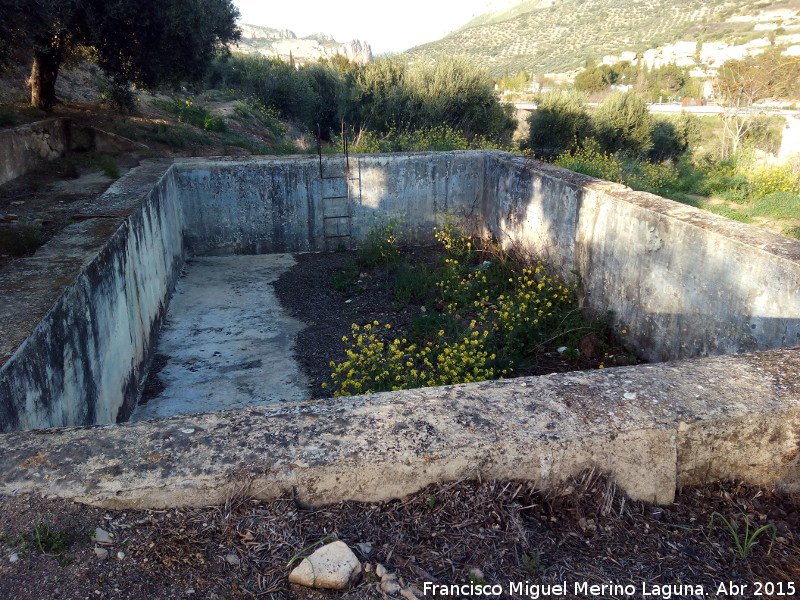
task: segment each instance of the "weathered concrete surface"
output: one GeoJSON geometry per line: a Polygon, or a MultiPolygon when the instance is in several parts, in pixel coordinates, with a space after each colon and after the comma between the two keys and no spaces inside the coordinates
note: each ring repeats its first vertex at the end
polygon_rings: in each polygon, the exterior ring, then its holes
{"type": "Polygon", "coordinates": [[[0,185],[23,174],[43,160],[48,160],[62,156],[68,150],[70,143],[69,123],[64,119],[57,118],[45,120],[27,125],[0,131],[0,185]]]}
{"type": "Polygon", "coordinates": [[[406,495],[434,482],[472,478],[528,479],[548,485],[591,466],[610,473],[632,497],[668,504],[677,487],[728,476],[756,484],[775,482],[800,485],[800,350],[794,349],[660,364],[342,398],[324,402],[261,407],[105,427],[62,429],[0,435],[0,494],[37,492],[113,508],[197,505],[219,502],[245,482],[255,497],[270,498],[292,490],[300,500],[319,504],[349,499],[373,501],[406,495]]]}
{"type": "MultiPolygon", "coordinates": [[[[186,243],[191,254],[253,254],[318,251],[325,249],[325,232],[336,234],[326,217],[348,213],[344,200],[323,201],[322,196],[344,196],[348,193],[343,181],[321,181],[316,157],[255,158],[247,161],[178,161],[174,169],[186,220],[186,243]]],[[[363,240],[370,228],[393,216],[402,219],[410,242],[432,241],[432,228],[445,212],[469,213],[478,207],[483,193],[484,153],[476,151],[408,154],[351,156],[351,179],[360,176],[360,181],[350,181],[352,225],[351,230],[355,244],[363,240]]],[[[334,157],[323,157],[325,176],[344,175],[344,161],[334,157]]]]}
{"type": "Polygon", "coordinates": [[[15,261],[0,279],[0,431],[115,421],[126,418],[137,397],[152,334],[158,329],[168,296],[183,259],[181,237],[180,207],[174,202],[171,177],[163,175],[167,166],[157,163],[142,166],[113,185],[94,205],[86,207],[81,221],[70,226],[30,258],[15,261]]]}
{"type": "Polygon", "coordinates": [[[290,254],[196,258],[187,262],[184,275],[177,283],[155,352],[167,360],[157,376],[165,388],[158,396],[136,407],[130,419],[136,421],[168,416],[238,408],[260,404],[310,400],[309,384],[290,351],[297,333],[304,327],[303,323],[286,314],[275,295],[273,283],[283,273],[297,263],[290,254]]]}
{"type": "Polygon", "coordinates": [[[577,270],[583,278],[583,303],[599,315],[612,310],[619,331],[627,330],[625,338],[640,355],[652,361],[792,346],[800,343],[800,242],[745,224],[738,223],[689,206],[540,163],[501,153],[489,154],[482,216],[489,230],[507,245],[517,244],[558,264],[564,276],[572,278],[571,271],[577,270]]]}

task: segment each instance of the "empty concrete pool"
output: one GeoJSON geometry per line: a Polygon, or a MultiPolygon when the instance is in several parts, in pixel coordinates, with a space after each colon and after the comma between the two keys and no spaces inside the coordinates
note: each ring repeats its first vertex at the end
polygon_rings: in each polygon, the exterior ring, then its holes
{"type": "MultiPolygon", "coordinates": [[[[501,152],[464,152],[355,156],[351,180],[322,180],[316,159],[306,157],[248,160],[191,160],[141,166],[115,184],[71,226],[32,257],[15,262],[0,280],[0,429],[7,433],[0,437],[0,490],[41,489],[99,504],[158,505],[205,502],[223,495],[233,472],[260,480],[264,497],[292,487],[313,501],[385,497],[410,492],[430,482],[471,475],[556,480],[591,465],[611,472],[633,496],[668,502],[676,486],[730,475],[752,481],[800,482],[800,371],[800,243],[684,205],[501,152]],[[432,228],[446,213],[467,217],[501,242],[549,252],[565,276],[576,269],[584,280],[583,307],[590,312],[611,312],[640,356],[661,364],[391,393],[312,403],[290,352],[292,337],[303,324],[284,315],[270,296],[269,283],[293,262],[290,253],[325,251],[342,235],[356,246],[376,220],[401,216],[412,241],[429,243],[432,228]],[[156,363],[163,387],[140,404],[150,362],[156,363]],[[372,477],[392,472],[392,484],[375,491],[372,477]],[[172,417],[152,424],[148,418],[225,409],[229,412],[172,417]],[[105,425],[30,434],[23,430],[105,425]],[[101,450],[90,461],[83,444],[101,450]],[[115,465],[112,481],[102,477],[109,464],[115,465]]],[[[324,168],[342,170],[341,160],[329,158],[324,168]]]]}

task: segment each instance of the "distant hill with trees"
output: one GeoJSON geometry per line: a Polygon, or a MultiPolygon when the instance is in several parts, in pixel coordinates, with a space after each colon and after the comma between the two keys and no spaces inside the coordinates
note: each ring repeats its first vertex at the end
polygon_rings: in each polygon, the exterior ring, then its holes
{"type": "Polygon", "coordinates": [[[410,60],[430,61],[441,55],[465,54],[495,77],[524,70],[530,73],[563,72],[580,67],[587,57],[599,58],[626,50],[640,51],[686,38],[701,41],[713,41],[767,33],[754,31],[755,23],[728,21],[731,16],[756,14],[765,9],[774,10],[782,6],[797,7],[800,2],[776,2],[772,0],[524,0],[506,10],[480,15],[442,39],[412,48],[403,55],[410,60]]]}

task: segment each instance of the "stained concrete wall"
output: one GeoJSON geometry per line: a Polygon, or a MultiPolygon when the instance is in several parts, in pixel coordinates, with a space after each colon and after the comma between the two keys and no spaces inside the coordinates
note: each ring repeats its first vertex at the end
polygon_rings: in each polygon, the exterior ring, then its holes
{"type": "Polygon", "coordinates": [[[574,278],[570,271],[578,271],[583,279],[582,302],[598,315],[612,310],[617,332],[628,331],[623,337],[644,358],[654,361],[800,345],[800,242],[682,204],[511,155],[496,153],[487,156],[483,210],[485,226],[506,245],[516,245],[551,259],[565,277],[574,278]]]}
{"type": "MultiPolygon", "coordinates": [[[[472,477],[525,478],[549,484],[589,467],[610,472],[633,497],[669,503],[676,487],[725,478],[800,485],[800,348],[554,376],[443,387],[277,407],[262,407],[119,426],[0,434],[0,493],[47,493],[105,506],[171,506],[219,501],[244,479],[253,483],[256,496],[273,497],[290,489],[307,501],[377,500],[413,492],[431,482],[472,477]]],[[[324,244],[321,190],[313,158],[242,161],[184,161],[170,168],[156,164],[133,171],[83,212],[79,221],[29,259],[18,260],[0,278],[0,426],[2,430],[110,422],[124,417],[137,395],[148,351],[186,252],[211,253],[314,250],[324,244]]],[[[648,357],[671,358],[797,343],[799,243],[671,202],[499,152],[354,158],[362,173],[353,229],[357,241],[376,219],[399,215],[421,242],[441,211],[477,216],[502,242],[548,253],[563,272],[576,268],[585,276],[584,304],[594,311],[615,310],[617,320],[639,334],[629,339],[648,357]]]]}
{"type": "Polygon", "coordinates": [[[111,422],[127,418],[137,399],[153,333],[157,331],[173,284],[183,263],[182,218],[171,174],[160,176],[166,167],[158,164],[140,168],[110,188],[94,206],[87,207],[85,217],[38,251],[34,257],[15,261],[0,280],[1,332],[17,329],[0,343],[0,358],[7,358],[0,368],[0,431],[111,422]],[[94,216],[99,208],[104,215],[94,216]]]}
{"type": "MultiPolygon", "coordinates": [[[[443,213],[472,211],[479,206],[483,194],[484,154],[480,152],[433,153],[353,156],[350,162],[351,225],[325,217],[347,214],[346,199],[323,200],[323,197],[347,196],[344,180],[321,180],[317,157],[299,157],[242,161],[190,161],[176,164],[175,175],[186,220],[186,248],[193,254],[245,254],[322,251],[326,248],[325,236],[350,232],[355,243],[361,242],[372,226],[392,217],[400,218],[410,241],[419,243],[432,241],[432,228],[443,213]]],[[[345,165],[341,158],[324,156],[323,172],[326,177],[345,175],[345,165]]]]}

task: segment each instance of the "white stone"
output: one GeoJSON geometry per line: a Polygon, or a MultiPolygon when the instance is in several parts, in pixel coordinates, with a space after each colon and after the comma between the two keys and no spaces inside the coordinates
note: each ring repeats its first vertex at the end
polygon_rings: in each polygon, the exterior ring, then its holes
{"type": "Polygon", "coordinates": [[[99,547],[95,547],[94,550],[95,554],[98,559],[102,561],[107,559],[109,555],[109,553],[107,549],[99,547]]]}
{"type": "Polygon", "coordinates": [[[356,546],[361,554],[365,557],[370,556],[373,551],[373,545],[370,543],[357,543],[356,546]]]}
{"type": "Polygon", "coordinates": [[[119,560],[123,560],[126,556],[125,552],[121,551],[118,551],[117,556],[117,557],[119,560]]]}
{"type": "Polygon", "coordinates": [[[113,544],[113,534],[110,533],[100,528],[96,528],[92,540],[100,544],[113,544]]]}
{"type": "Polygon", "coordinates": [[[18,561],[19,559],[19,554],[17,553],[12,553],[9,557],[9,561],[12,563],[14,563],[18,561]]]}
{"type": "Polygon", "coordinates": [[[382,564],[378,563],[376,567],[376,575],[381,578],[382,578],[388,574],[388,571],[382,564]]]}
{"type": "Polygon", "coordinates": [[[355,580],[361,571],[361,563],[352,551],[344,542],[336,541],[322,547],[306,558],[289,574],[289,582],[315,588],[334,589],[347,589],[355,580]]]}
{"type": "Polygon", "coordinates": [[[389,595],[396,595],[401,590],[401,586],[397,582],[395,579],[386,578],[381,581],[380,587],[383,592],[389,595]]]}

